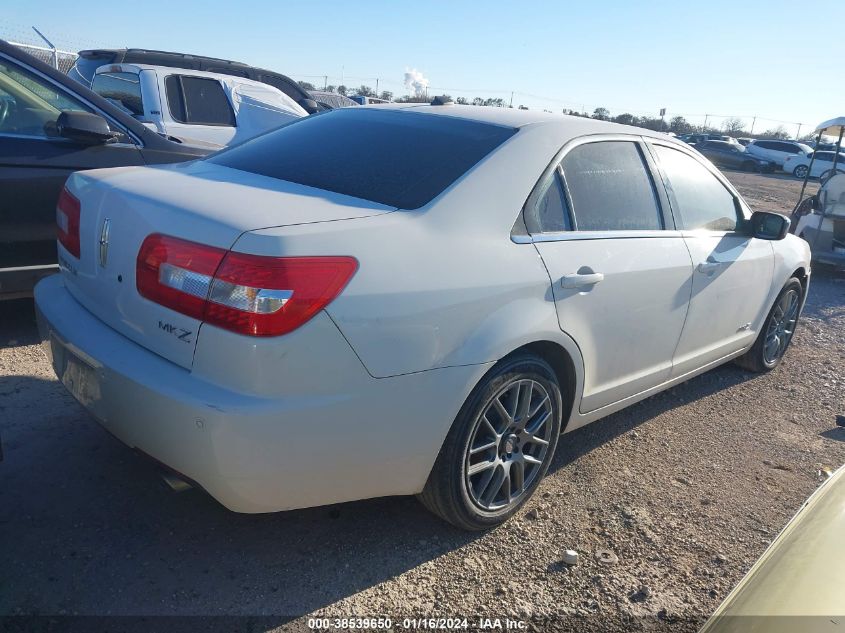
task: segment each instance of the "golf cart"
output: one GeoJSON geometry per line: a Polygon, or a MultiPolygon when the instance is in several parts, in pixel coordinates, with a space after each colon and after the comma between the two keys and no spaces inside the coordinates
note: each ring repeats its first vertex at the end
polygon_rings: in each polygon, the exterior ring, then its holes
{"type": "Polygon", "coordinates": [[[810,166],[804,179],[798,203],[792,213],[792,225],[796,234],[806,240],[811,246],[813,261],[828,264],[845,270],[845,165],[838,162],[845,130],[845,115],[825,122],[817,127],[817,146],[821,143],[822,134],[836,135],[838,139],[834,150],[832,167],[821,176],[819,192],[805,199],[804,195],[815,158],[815,151],[811,158],[810,166]]]}

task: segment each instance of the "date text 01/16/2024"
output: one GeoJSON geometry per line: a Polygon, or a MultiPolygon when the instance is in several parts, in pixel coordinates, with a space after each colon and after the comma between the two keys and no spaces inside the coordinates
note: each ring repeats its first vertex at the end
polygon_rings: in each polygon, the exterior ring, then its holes
{"type": "Polygon", "coordinates": [[[506,618],[480,618],[471,624],[468,618],[405,618],[394,623],[391,618],[379,617],[366,618],[361,616],[351,618],[308,618],[307,623],[308,628],[312,630],[370,630],[377,631],[394,629],[415,630],[467,630],[471,628],[478,630],[496,630],[505,631],[510,630],[517,631],[526,629],[527,625],[525,621],[506,618]]]}

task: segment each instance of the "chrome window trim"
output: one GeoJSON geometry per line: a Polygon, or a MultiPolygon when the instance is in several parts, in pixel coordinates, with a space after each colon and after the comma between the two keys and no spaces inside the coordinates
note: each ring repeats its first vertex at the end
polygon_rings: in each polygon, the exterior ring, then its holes
{"type": "MultiPolygon", "coordinates": [[[[81,95],[72,92],[38,70],[28,65],[5,54],[0,53],[0,58],[7,61],[14,66],[18,66],[23,68],[45,81],[62,93],[70,95],[72,99],[83,103],[96,113],[106,119],[109,123],[114,125],[128,137],[133,140],[135,147],[141,148],[145,147],[140,138],[128,129],[81,95]]],[[[53,140],[52,137],[44,137],[36,136],[35,138],[42,138],[48,140],[53,140]]]]}
{"type": "Polygon", "coordinates": [[[664,229],[662,230],[642,230],[598,231],[575,231],[553,232],[524,235],[517,234],[511,236],[511,241],[517,244],[527,244],[553,242],[587,240],[630,239],[682,238],[684,232],[676,229],[664,229]]]}
{"type": "MultiPolygon", "coordinates": [[[[561,164],[566,155],[578,146],[590,143],[611,141],[635,143],[642,156],[645,171],[651,182],[661,220],[665,228],[656,231],[664,233],[677,230],[669,199],[661,196],[662,177],[656,164],[652,164],[648,142],[654,138],[634,132],[616,132],[612,133],[591,133],[569,139],[556,153],[535,184],[519,213],[521,224],[527,230],[524,234],[515,230],[520,222],[518,218],[512,230],[511,239],[517,243],[529,243],[535,240],[526,241],[514,239],[533,235],[528,231],[525,219],[525,212],[529,205],[535,203],[548,179],[557,171],[560,176],[567,209],[570,215],[569,220],[573,226],[572,233],[579,233],[577,226],[577,219],[572,209],[568,186],[561,164]],[[670,220],[673,226],[667,226],[670,220]]],[[[642,231],[579,231],[583,234],[589,234],[593,236],[580,239],[607,239],[604,237],[596,237],[600,234],[633,233],[645,234],[655,230],[644,230],[642,231]]],[[[535,233],[534,238],[549,233],[535,233]]],[[[557,239],[541,241],[561,241],[557,239]]]]}

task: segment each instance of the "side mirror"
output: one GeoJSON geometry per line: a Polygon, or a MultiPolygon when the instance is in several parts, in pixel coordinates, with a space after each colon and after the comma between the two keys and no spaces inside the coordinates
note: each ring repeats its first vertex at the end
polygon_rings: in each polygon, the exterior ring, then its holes
{"type": "Polygon", "coordinates": [[[299,105],[307,112],[310,114],[320,111],[320,107],[315,100],[308,98],[304,98],[299,101],[299,105]]]}
{"type": "Polygon", "coordinates": [[[759,239],[772,240],[781,240],[785,238],[788,233],[790,225],[790,219],[778,213],[758,211],[752,214],[750,221],[750,227],[752,236],[759,239]]]}
{"type": "Polygon", "coordinates": [[[56,129],[59,136],[84,144],[90,145],[107,143],[115,138],[116,134],[110,129],[106,120],[97,114],[75,111],[63,111],[59,116],[56,122],[56,129]]]}

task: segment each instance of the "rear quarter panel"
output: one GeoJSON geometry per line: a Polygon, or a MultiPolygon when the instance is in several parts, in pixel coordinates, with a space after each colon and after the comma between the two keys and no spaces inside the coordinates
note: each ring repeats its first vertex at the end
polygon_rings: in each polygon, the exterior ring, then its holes
{"type": "Polygon", "coordinates": [[[484,363],[497,360],[519,346],[538,340],[550,340],[566,347],[581,362],[576,345],[559,329],[548,274],[533,244],[515,244],[510,238],[510,231],[529,193],[545,167],[567,139],[554,136],[547,128],[521,131],[425,208],[358,220],[269,229],[244,234],[234,246],[234,250],[262,254],[303,255],[353,255],[361,264],[350,284],[327,310],[373,377],[384,377],[444,367],[484,363]]]}

